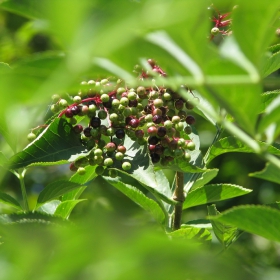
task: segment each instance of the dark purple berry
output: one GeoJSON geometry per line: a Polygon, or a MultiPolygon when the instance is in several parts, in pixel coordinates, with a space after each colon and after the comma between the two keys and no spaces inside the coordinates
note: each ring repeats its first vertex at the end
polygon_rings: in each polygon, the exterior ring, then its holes
{"type": "Polygon", "coordinates": [[[160,124],[162,121],[162,117],[158,115],[154,115],[153,118],[153,122],[156,124],[160,124]]]}
{"type": "Polygon", "coordinates": [[[129,123],[133,118],[134,117],[129,116],[125,118],[125,122],[128,126],[129,123]]]}
{"type": "Polygon", "coordinates": [[[186,123],[190,125],[193,125],[195,122],[195,118],[191,115],[190,115],[186,117],[186,123]]]}
{"type": "Polygon", "coordinates": [[[138,138],[143,138],[144,136],[144,131],[142,130],[136,130],[135,132],[135,136],[138,138]]]}
{"type": "Polygon", "coordinates": [[[80,134],[83,130],[83,126],[81,125],[77,125],[73,127],[74,132],[78,134],[80,134]]]}
{"type": "Polygon", "coordinates": [[[112,108],[112,100],[116,98],[110,97],[109,101],[105,102],[103,102],[103,106],[109,109],[112,108]]]}
{"type": "Polygon", "coordinates": [[[86,127],[83,132],[85,133],[83,134],[87,137],[90,137],[91,135],[91,128],[90,127],[86,127]]]}
{"type": "Polygon", "coordinates": [[[174,102],[176,103],[174,104],[176,109],[179,110],[181,110],[184,106],[184,101],[181,99],[178,100],[174,102]]]}
{"type": "Polygon", "coordinates": [[[178,141],[174,139],[169,143],[169,147],[171,150],[175,150],[178,146],[178,141]]]}
{"type": "Polygon", "coordinates": [[[79,169],[75,166],[74,162],[72,162],[69,167],[70,170],[74,172],[78,170],[79,169]]]}
{"type": "Polygon", "coordinates": [[[131,107],[137,107],[138,103],[138,101],[136,100],[129,100],[129,102],[128,106],[131,107]]]}
{"type": "Polygon", "coordinates": [[[160,160],[160,155],[155,153],[153,153],[152,155],[151,153],[151,158],[153,163],[158,163],[160,160]]]}
{"type": "Polygon", "coordinates": [[[77,115],[81,112],[81,108],[78,106],[73,106],[71,109],[71,110],[73,114],[73,115],[77,115]]]}
{"type": "Polygon", "coordinates": [[[67,108],[65,112],[65,116],[68,118],[72,118],[73,117],[73,113],[71,109],[72,108],[67,108]]]}
{"type": "Polygon", "coordinates": [[[152,105],[147,105],[144,107],[144,111],[149,114],[152,113],[153,109],[152,111],[152,105]]]}
{"type": "Polygon", "coordinates": [[[120,129],[116,130],[115,134],[118,139],[123,139],[125,136],[125,131],[123,129],[120,129]]]}
{"type": "Polygon", "coordinates": [[[94,117],[92,118],[90,123],[93,128],[97,128],[100,127],[101,123],[101,122],[100,118],[96,117],[94,117]]]}
{"type": "Polygon", "coordinates": [[[148,139],[148,143],[151,145],[155,145],[159,142],[159,138],[158,138],[155,136],[150,136],[148,139]]]}
{"type": "Polygon", "coordinates": [[[157,133],[158,136],[160,137],[164,137],[166,135],[167,131],[168,130],[164,127],[159,127],[157,133]]]}
{"type": "Polygon", "coordinates": [[[134,128],[138,127],[140,123],[141,122],[137,119],[131,119],[131,121],[129,123],[130,126],[134,128]]]}
{"type": "Polygon", "coordinates": [[[155,152],[154,150],[155,153],[160,155],[163,154],[164,150],[164,148],[161,144],[157,144],[155,147],[155,152]]]}

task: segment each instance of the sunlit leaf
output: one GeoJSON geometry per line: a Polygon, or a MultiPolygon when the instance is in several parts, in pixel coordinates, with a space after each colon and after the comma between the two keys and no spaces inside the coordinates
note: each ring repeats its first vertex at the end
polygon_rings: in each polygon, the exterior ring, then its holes
{"type": "Polygon", "coordinates": [[[70,156],[76,153],[80,153],[84,149],[77,134],[72,130],[72,126],[63,118],[58,118],[51,123],[39,136],[22,151],[13,156],[10,160],[9,163],[11,169],[15,169],[27,166],[33,163],[47,162],[51,163],[63,160],[68,160],[70,156]]]}
{"type": "MultiPolygon", "coordinates": [[[[251,148],[250,148],[241,142],[238,138],[233,136],[229,136],[229,137],[224,138],[215,143],[213,146],[211,146],[209,155],[207,164],[208,163],[216,157],[222,154],[230,152],[255,153],[254,152],[251,148]]],[[[276,144],[276,143],[267,147],[265,142],[257,141],[256,141],[259,145],[265,149],[267,148],[267,152],[268,152],[275,155],[280,155],[279,145],[276,144]]]]}
{"type": "Polygon", "coordinates": [[[192,239],[196,240],[200,242],[208,242],[212,240],[212,237],[210,231],[205,228],[203,228],[193,227],[189,225],[190,226],[185,226],[182,228],[178,230],[174,231],[168,234],[174,238],[185,239],[192,239]]]}
{"type": "Polygon", "coordinates": [[[78,200],[66,200],[60,203],[54,212],[55,216],[58,216],[64,219],[68,219],[72,211],[77,204],[83,201],[85,201],[85,199],[80,199],[78,200]]]}
{"type": "Polygon", "coordinates": [[[267,163],[264,169],[260,171],[252,173],[249,174],[249,176],[262,179],[265,180],[267,180],[275,183],[278,184],[280,183],[280,175],[279,168],[269,163],[267,163]]]}
{"type": "Polygon", "coordinates": [[[279,232],[280,224],[280,211],[267,206],[253,205],[247,205],[245,206],[241,206],[235,207],[229,210],[224,212],[218,216],[210,216],[210,219],[229,224],[251,233],[256,234],[271,240],[280,242],[280,230],[279,232]]]}
{"type": "Polygon", "coordinates": [[[188,193],[186,199],[184,203],[183,208],[189,208],[195,206],[223,200],[243,195],[250,193],[253,190],[246,189],[240,186],[235,185],[231,184],[210,184],[212,185],[207,185],[197,188],[194,190],[188,193]]]}

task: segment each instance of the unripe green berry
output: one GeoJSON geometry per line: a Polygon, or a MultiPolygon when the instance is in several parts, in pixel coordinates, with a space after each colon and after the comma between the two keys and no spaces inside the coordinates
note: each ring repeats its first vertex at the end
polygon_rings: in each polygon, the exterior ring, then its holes
{"type": "Polygon", "coordinates": [[[104,172],[104,168],[101,166],[97,166],[95,170],[95,173],[98,175],[102,175],[104,172]]]}
{"type": "Polygon", "coordinates": [[[164,123],[164,126],[168,129],[172,128],[173,126],[173,125],[172,121],[168,120],[167,119],[164,123]]]}
{"type": "Polygon", "coordinates": [[[88,111],[91,113],[95,113],[97,109],[97,106],[93,104],[92,104],[88,106],[88,111]]]}
{"type": "Polygon", "coordinates": [[[90,130],[91,137],[92,135],[94,138],[100,135],[99,129],[94,129],[94,128],[90,130]]]}
{"type": "Polygon", "coordinates": [[[195,150],[195,143],[191,141],[187,143],[186,148],[191,151],[195,150]]]}
{"type": "Polygon", "coordinates": [[[152,122],[153,116],[152,114],[149,114],[145,116],[145,121],[148,122],[152,122]]]}
{"type": "Polygon", "coordinates": [[[126,117],[130,116],[131,114],[132,116],[132,110],[131,109],[133,108],[126,107],[123,111],[123,115],[126,117]]]}
{"type": "Polygon", "coordinates": [[[154,91],[154,90],[150,92],[149,95],[149,99],[155,100],[156,99],[159,97],[159,92],[158,91],[154,91]]]}
{"type": "Polygon", "coordinates": [[[180,122],[180,117],[178,116],[173,116],[172,119],[172,123],[176,124],[180,122]]]}
{"type": "Polygon", "coordinates": [[[175,149],[174,154],[174,155],[176,158],[181,157],[184,155],[184,151],[181,149],[175,149]]]}
{"type": "Polygon", "coordinates": [[[108,79],[102,79],[100,82],[101,85],[105,85],[109,82],[108,79]]]}
{"type": "Polygon", "coordinates": [[[188,125],[184,128],[184,132],[187,134],[191,134],[192,132],[192,127],[188,125]]]}
{"type": "Polygon", "coordinates": [[[163,102],[162,99],[155,99],[153,103],[156,108],[159,108],[163,106],[163,102]]]}
{"type": "Polygon", "coordinates": [[[171,94],[167,92],[166,91],[163,95],[163,99],[167,101],[171,100],[172,98],[171,94]]]}
{"type": "Polygon", "coordinates": [[[182,122],[178,122],[180,123],[175,124],[175,129],[178,131],[182,131],[184,128],[184,123],[182,122]]]}
{"type": "Polygon", "coordinates": [[[115,129],[111,127],[110,126],[107,130],[107,135],[110,136],[114,136],[115,133],[115,129]]]}
{"type": "Polygon", "coordinates": [[[86,173],[86,169],[83,167],[79,167],[77,171],[78,174],[80,175],[84,175],[86,173]]]}
{"type": "Polygon", "coordinates": [[[124,156],[124,154],[120,152],[117,152],[115,155],[116,160],[120,160],[119,161],[123,160],[124,156]]]}
{"type": "Polygon", "coordinates": [[[129,103],[129,99],[126,97],[122,97],[120,100],[120,104],[126,107],[126,105],[127,107],[129,103]]]}
{"type": "Polygon", "coordinates": [[[112,113],[112,115],[111,113],[109,117],[112,122],[117,122],[118,120],[118,114],[114,113],[112,113]]]}
{"type": "Polygon", "coordinates": [[[101,149],[95,149],[94,151],[94,155],[97,156],[102,156],[103,152],[101,149]]]}
{"type": "Polygon", "coordinates": [[[188,163],[191,159],[191,155],[187,152],[185,152],[184,157],[184,158],[188,163]]]}
{"type": "Polygon", "coordinates": [[[51,110],[53,113],[57,113],[60,109],[59,110],[59,105],[57,104],[52,104],[51,106],[51,110]]]}
{"type": "Polygon", "coordinates": [[[109,166],[113,165],[113,163],[114,163],[112,158],[106,158],[104,161],[104,165],[108,167],[109,166]]]}
{"type": "Polygon", "coordinates": [[[28,134],[27,137],[28,141],[32,142],[32,141],[36,139],[36,135],[32,132],[28,134]]]}
{"type": "Polygon", "coordinates": [[[131,169],[131,164],[128,162],[123,162],[122,167],[123,170],[127,171],[131,169]]]}
{"type": "Polygon", "coordinates": [[[81,102],[81,97],[79,96],[74,96],[73,100],[76,104],[77,103],[81,102]]]}
{"type": "Polygon", "coordinates": [[[130,100],[136,100],[137,96],[136,92],[132,91],[130,93],[129,91],[127,98],[130,100]]]}
{"type": "Polygon", "coordinates": [[[77,124],[77,122],[76,118],[73,117],[69,119],[69,123],[73,125],[77,124]]]}
{"type": "Polygon", "coordinates": [[[108,102],[110,99],[109,95],[107,94],[102,94],[100,98],[102,102],[108,102]]]}
{"type": "Polygon", "coordinates": [[[60,97],[58,94],[54,94],[53,96],[52,94],[52,101],[55,103],[59,101],[60,97]]]}
{"type": "Polygon", "coordinates": [[[117,94],[121,94],[126,91],[126,89],[122,87],[121,87],[117,89],[117,94]]]}
{"type": "Polygon", "coordinates": [[[60,99],[59,104],[60,107],[65,108],[68,106],[68,102],[64,99],[60,99]]]}
{"type": "Polygon", "coordinates": [[[120,101],[118,99],[114,99],[113,101],[112,99],[112,105],[114,108],[118,108],[120,104],[120,101]]]}
{"type": "Polygon", "coordinates": [[[106,119],[107,115],[107,112],[104,110],[100,110],[98,113],[98,117],[103,120],[106,119]]]}

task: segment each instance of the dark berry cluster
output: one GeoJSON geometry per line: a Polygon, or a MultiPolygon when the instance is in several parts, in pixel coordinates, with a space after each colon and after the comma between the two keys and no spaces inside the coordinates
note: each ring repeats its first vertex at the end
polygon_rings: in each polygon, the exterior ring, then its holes
{"type": "MultiPolygon", "coordinates": [[[[158,163],[164,166],[171,164],[177,157],[189,161],[190,157],[189,151],[194,150],[195,146],[189,136],[196,119],[189,113],[194,106],[172,90],[163,86],[144,87],[140,85],[136,88],[131,88],[120,80],[114,82],[107,79],[99,81],[92,80],[81,83],[82,89],[78,94],[72,97],[71,105],[65,100],[56,95],[53,96],[53,104],[50,109],[54,112],[60,112],[58,117],[66,117],[73,126],[73,130],[81,136],[81,140],[88,150],[87,156],[71,164],[70,169],[83,174],[85,165],[97,165],[96,172],[101,175],[106,167],[114,167],[118,161],[124,170],[128,171],[131,167],[131,163],[125,159],[126,148],[123,141],[127,137],[141,145],[147,145],[151,159],[154,164],[158,163]],[[77,124],[78,116],[86,116],[88,120],[85,125],[77,124]]],[[[153,60],[148,59],[151,69],[156,74],[166,77],[165,73],[153,60]]],[[[149,71],[144,71],[138,67],[139,83],[144,79],[153,78],[149,71]]]]}

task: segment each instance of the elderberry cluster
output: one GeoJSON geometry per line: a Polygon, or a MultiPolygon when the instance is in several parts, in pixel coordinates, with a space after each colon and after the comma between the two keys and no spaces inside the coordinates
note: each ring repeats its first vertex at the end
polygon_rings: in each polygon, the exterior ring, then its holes
{"type": "MultiPolygon", "coordinates": [[[[141,85],[141,80],[152,78],[149,72],[140,69],[139,76],[139,87],[131,88],[121,80],[115,82],[108,79],[97,81],[92,80],[81,83],[82,88],[79,93],[71,97],[71,103],[57,95],[53,95],[53,104],[50,109],[55,113],[59,113],[57,117],[66,117],[73,126],[73,129],[80,137],[88,152],[86,156],[77,160],[70,165],[70,169],[81,174],[85,173],[84,166],[89,165],[97,165],[96,174],[102,174],[105,168],[119,166],[126,171],[131,170],[131,162],[126,159],[126,148],[124,143],[125,137],[129,137],[132,141],[136,141],[140,145],[147,145],[152,162],[164,166],[174,163],[174,160],[180,158],[186,161],[190,160],[189,151],[195,150],[195,145],[190,136],[195,119],[190,113],[193,108],[192,104],[170,89],[163,86],[146,87],[141,85]],[[77,124],[79,117],[84,117],[85,125],[77,124]]],[[[165,72],[150,58],[149,63],[154,73],[166,77],[165,72]]],[[[111,176],[115,176],[115,171],[111,169],[111,176]]]]}

